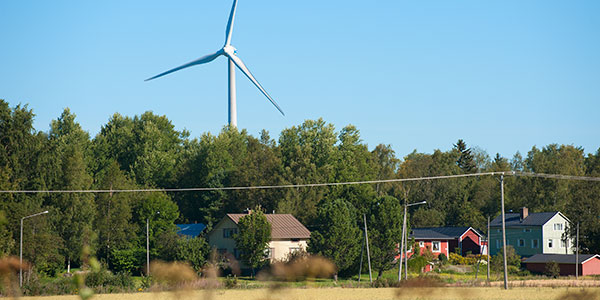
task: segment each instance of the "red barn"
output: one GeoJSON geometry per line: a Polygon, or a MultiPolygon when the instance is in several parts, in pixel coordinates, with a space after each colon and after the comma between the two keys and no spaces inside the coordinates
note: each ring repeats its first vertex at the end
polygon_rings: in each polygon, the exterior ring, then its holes
{"type": "MultiPolygon", "coordinates": [[[[425,249],[429,248],[436,257],[443,252],[447,256],[452,252],[457,252],[465,256],[468,252],[472,254],[480,254],[482,246],[482,235],[471,227],[430,227],[428,228],[415,228],[410,231],[409,239],[414,238],[419,245],[419,252],[422,253],[425,249]]],[[[409,251],[409,258],[412,254],[409,251]]]]}
{"type": "MultiPolygon", "coordinates": [[[[560,268],[560,276],[575,276],[576,266],[575,262],[576,260],[576,255],[572,254],[536,254],[524,260],[524,263],[529,271],[536,273],[544,273],[546,269],[546,264],[550,262],[557,262],[560,268]]],[[[594,254],[579,254],[578,266],[578,272],[580,276],[591,275],[600,275],[600,255],[594,254]]]]}

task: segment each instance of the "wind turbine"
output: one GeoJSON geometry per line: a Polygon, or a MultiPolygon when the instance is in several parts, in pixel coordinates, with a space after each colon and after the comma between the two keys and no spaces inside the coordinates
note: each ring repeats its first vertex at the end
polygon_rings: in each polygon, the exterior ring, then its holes
{"type": "Polygon", "coordinates": [[[195,60],[147,79],[144,81],[148,81],[195,65],[205,64],[211,62],[221,55],[228,57],[228,68],[229,104],[229,125],[237,128],[236,90],[235,79],[235,67],[237,66],[248,78],[268,99],[279,111],[283,115],[285,115],[283,111],[270,95],[266,91],[255,78],[243,62],[236,54],[237,50],[231,45],[231,41],[234,22],[237,4],[238,0],[234,0],[226,30],[226,40],[224,46],[216,52],[199,58],[195,60]]]}

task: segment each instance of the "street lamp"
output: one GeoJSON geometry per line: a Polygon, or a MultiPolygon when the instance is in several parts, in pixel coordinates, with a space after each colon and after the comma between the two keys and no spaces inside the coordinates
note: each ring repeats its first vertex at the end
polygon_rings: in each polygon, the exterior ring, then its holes
{"type": "MultiPolygon", "coordinates": [[[[146,228],[147,246],[146,244],[147,248],[147,275],[150,275],[150,268],[149,249],[149,217],[147,217],[146,222],[146,228]]],[[[158,211],[154,214],[160,214],[160,211],[158,211]]]]}
{"type": "Polygon", "coordinates": [[[45,214],[46,214],[50,211],[48,211],[47,210],[42,212],[27,216],[26,217],[22,217],[20,221],[20,264],[19,269],[20,267],[19,282],[19,286],[22,287],[22,282],[23,274],[22,269],[23,271],[22,262],[22,257],[23,237],[23,223],[24,219],[26,219],[40,215],[45,214]]]}
{"type": "Polygon", "coordinates": [[[408,204],[405,200],[404,208],[404,212],[402,232],[402,236],[400,254],[399,270],[398,277],[398,281],[402,280],[401,279],[402,267],[402,259],[404,254],[405,270],[405,279],[407,279],[407,270],[408,266],[407,261],[408,261],[407,252],[407,238],[408,234],[406,229],[407,225],[406,226],[407,221],[406,219],[407,211],[407,207],[412,206],[420,205],[422,204],[426,204],[426,201],[424,201],[408,204]]]}

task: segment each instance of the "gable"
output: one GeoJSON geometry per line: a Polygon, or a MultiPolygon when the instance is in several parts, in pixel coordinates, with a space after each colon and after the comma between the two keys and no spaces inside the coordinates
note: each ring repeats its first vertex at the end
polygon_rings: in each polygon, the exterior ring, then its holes
{"type": "MultiPolygon", "coordinates": [[[[271,225],[271,239],[310,239],[310,231],[291,214],[265,214],[266,219],[271,225]]],[[[238,223],[241,218],[248,214],[227,214],[225,218],[229,219],[236,224],[238,223]]]]}

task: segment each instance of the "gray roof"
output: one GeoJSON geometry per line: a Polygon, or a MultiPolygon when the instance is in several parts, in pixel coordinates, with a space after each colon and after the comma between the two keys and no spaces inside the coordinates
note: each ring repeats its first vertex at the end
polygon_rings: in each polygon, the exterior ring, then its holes
{"type": "MultiPolygon", "coordinates": [[[[525,263],[546,263],[554,261],[560,264],[575,264],[576,254],[536,254],[524,260],[525,263]]],[[[596,257],[600,260],[600,256],[596,254],[579,254],[579,264],[583,263],[591,258],[596,257]]]]}
{"type": "MultiPolygon", "coordinates": [[[[310,239],[310,231],[291,214],[265,214],[266,219],[271,225],[271,239],[310,239]]],[[[238,224],[239,220],[248,214],[226,214],[235,224],[238,224]]]]}
{"type": "MultiPolygon", "coordinates": [[[[538,213],[531,213],[521,222],[519,213],[505,213],[505,222],[506,226],[542,226],[545,224],[553,217],[560,212],[542,212],[538,213]]],[[[490,226],[493,227],[502,226],[501,215],[499,215],[491,221],[490,226]]]]}
{"type": "Polygon", "coordinates": [[[457,239],[470,229],[471,229],[480,236],[481,236],[477,231],[470,227],[429,227],[427,228],[415,228],[411,230],[410,237],[414,237],[416,239],[457,239]]]}

